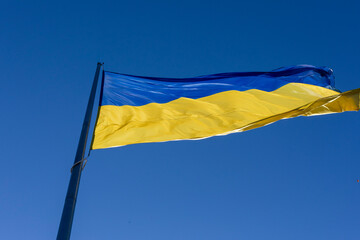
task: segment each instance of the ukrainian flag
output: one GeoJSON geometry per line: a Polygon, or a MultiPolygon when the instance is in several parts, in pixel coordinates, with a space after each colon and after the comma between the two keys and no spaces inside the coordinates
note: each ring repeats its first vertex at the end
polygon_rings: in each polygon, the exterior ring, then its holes
{"type": "Polygon", "coordinates": [[[203,76],[192,78],[163,78],[134,76],[109,72],[104,72],[98,117],[95,128],[92,149],[98,149],[114,147],[138,143],[171,141],[172,140],[199,139],[217,135],[224,135],[235,132],[240,132],[260,127],[282,119],[300,116],[307,116],[359,110],[359,96],[360,88],[342,93],[334,88],[334,77],[331,69],[324,67],[316,67],[308,65],[300,65],[282,68],[269,72],[244,72],[226,73],[203,76]]]}

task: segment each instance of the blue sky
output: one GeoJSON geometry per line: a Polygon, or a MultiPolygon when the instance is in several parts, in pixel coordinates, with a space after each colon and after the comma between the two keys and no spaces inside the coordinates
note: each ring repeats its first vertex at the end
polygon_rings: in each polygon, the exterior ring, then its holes
{"type": "MultiPolygon", "coordinates": [[[[52,239],[56,236],[83,118],[97,61],[104,62],[106,70],[137,75],[168,77],[189,77],[213,73],[239,71],[267,71],[283,66],[299,64],[333,67],[337,89],[344,91],[360,87],[359,74],[360,43],[359,23],[359,1],[198,1],[31,1],[4,0],[0,12],[0,80],[0,99],[2,103],[0,148],[1,154],[0,183],[0,239],[52,239]]],[[[82,176],[71,239],[154,239],[158,240],[237,239],[257,240],[270,239],[319,240],[358,239],[360,232],[360,185],[355,181],[360,178],[359,147],[360,115],[355,112],[323,116],[284,120],[256,130],[198,141],[185,141],[131,145],[126,147],[93,151],[82,176]]]]}

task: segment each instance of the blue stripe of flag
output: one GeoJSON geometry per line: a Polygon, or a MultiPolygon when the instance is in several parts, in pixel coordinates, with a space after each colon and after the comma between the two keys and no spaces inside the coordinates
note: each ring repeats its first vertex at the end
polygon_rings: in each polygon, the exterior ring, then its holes
{"type": "Polygon", "coordinates": [[[245,72],[225,73],[209,75],[191,78],[168,78],[146,77],[134,76],[110,72],[104,72],[103,93],[100,105],[111,105],[120,106],[124,105],[139,106],[151,103],[166,103],[182,97],[196,99],[231,90],[244,91],[252,89],[256,89],[269,92],[277,89],[289,83],[304,83],[332,89],[334,89],[334,77],[331,69],[324,67],[316,67],[308,65],[298,65],[296,66],[286,67],[267,72],[245,72]]]}

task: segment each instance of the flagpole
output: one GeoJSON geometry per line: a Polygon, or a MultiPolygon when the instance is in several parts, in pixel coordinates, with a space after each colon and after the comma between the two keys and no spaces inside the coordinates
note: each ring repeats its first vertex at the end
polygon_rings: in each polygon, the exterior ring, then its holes
{"type": "Polygon", "coordinates": [[[72,170],[69,184],[60,223],[57,236],[57,240],[69,240],[70,238],[71,231],[75,208],[77,196],[79,188],[81,174],[83,166],[83,161],[90,124],[93,107],[96,93],[101,66],[104,65],[101,63],[97,63],[97,66],[92,87],[82,128],[77,150],[75,157],[74,164],[72,170]]]}

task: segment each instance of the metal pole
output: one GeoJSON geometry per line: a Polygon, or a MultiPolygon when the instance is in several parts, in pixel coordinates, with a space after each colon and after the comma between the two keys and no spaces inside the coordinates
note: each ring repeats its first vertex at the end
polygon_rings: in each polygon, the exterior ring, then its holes
{"type": "Polygon", "coordinates": [[[84,156],[89,128],[90,126],[91,117],[98,83],[100,69],[102,65],[101,63],[97,63],[97,66],[91,91],[84,120],[80,137],[74,163],[71,174],[70,180],[62,214],[61,220],[58,231],[57,240],[69,240],[70,238],[71,231],[75,208],[76,202],[79,186],[83,163],[81,162],[84,156]]]}

